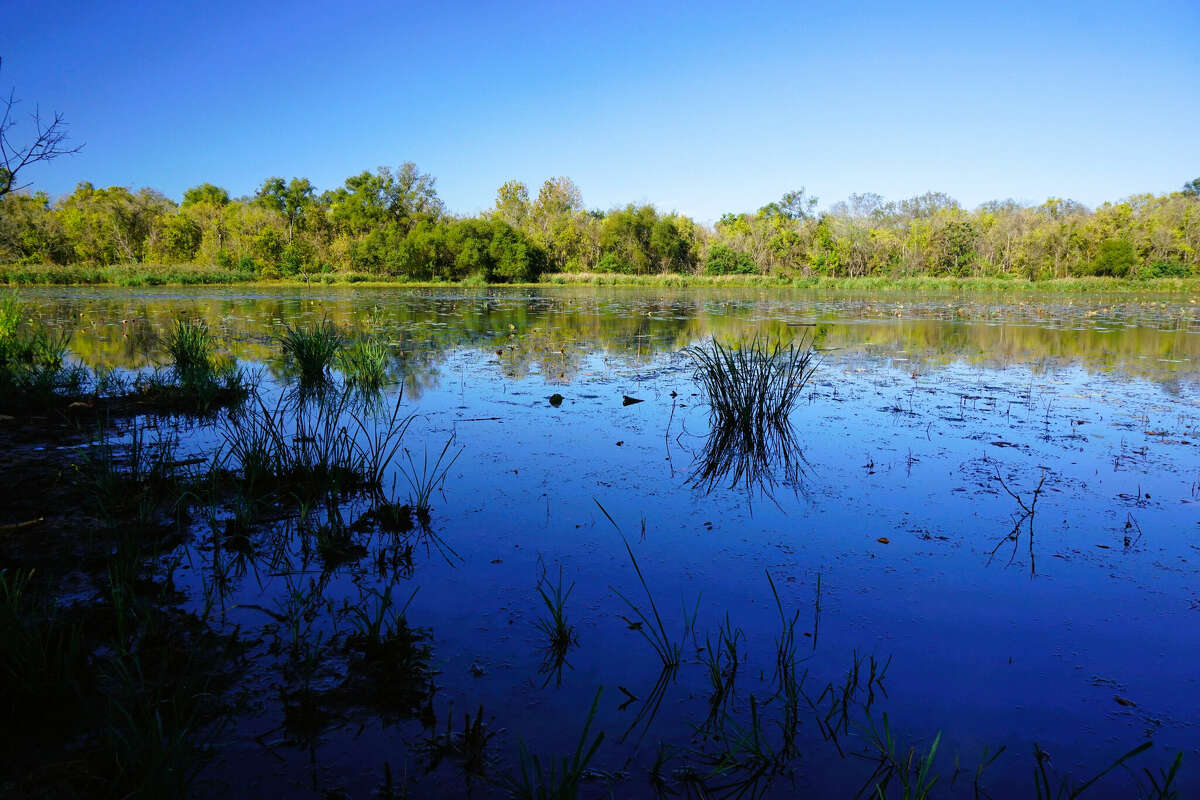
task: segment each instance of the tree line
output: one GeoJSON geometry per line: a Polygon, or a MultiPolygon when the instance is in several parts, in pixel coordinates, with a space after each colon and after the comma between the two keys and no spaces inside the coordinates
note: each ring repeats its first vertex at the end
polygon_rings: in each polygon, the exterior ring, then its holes
{"type": "Polygon", "coordinates": [[[862,193],[818,211],[818,200],[800,189],[749,213],[727,213],[711,226],[647,205],[631,204],[605,211],[587,209],[575,184],[567,178],[549,178],[534,195],[525,184],[512,180],[498,189],[494,206],[476,217],[450,215],[436,192],[435,179],[409,162],[396,169],[383,167],[348,177],[341,187],[319,192],[307,178],[270,177],[250,196],[233,199],[226,190],[207,182],[187,190],[179,203],[154,190],[80,183],[72,193],[52,201],[45,193],[9,192],[0,196],[0,264],[204,264],[270,278],[343,272],[410,280],[533,281],[546,272],[600,272],[639,275],[667,273],[853,277],[866,276],[1010,276],[1033,280],[1091,275],[1150,278],[1200,276],[1200,177],[1173,193],[1137,195],[1093,209],[1058,197],[1032,207],[1010,200],[989,202],[969,211],[948,195],[933,192],[897,202],[862,193]]]}

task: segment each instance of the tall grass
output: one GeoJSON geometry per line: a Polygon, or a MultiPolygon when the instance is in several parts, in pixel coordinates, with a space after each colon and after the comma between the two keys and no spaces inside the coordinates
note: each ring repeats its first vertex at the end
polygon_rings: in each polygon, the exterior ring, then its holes
{"type": "Polygon", "coordinates": [[[328,380],[329,370],[343,345],[343,336],[335,324],[326,319],[315,325],[302,327],[287,325],[279,340],[283,355],[298,371],[302,384],[319,384],[328,380]]]}
{"type": "Polygon", "coordinates": [[[574,588],[574,582],[564,591],[562,569],[560,565],[558,581],[552,586],[544,574],[538,583],[537,590],[546,608],[546,615],[535,621],[535,627],[544,635],[546,642],[545,655],[539,671],[547,675],[546,686],[553,676],[561,683],[562,669],[566,662],[566,656],[569,649],[578,642],[574,627],[567,620],[565,608],[566,602],[574,588]]]}
{"type": "Polygon", "coordinates": [[[389,352],[386,346],[374,339],[363,339],[338,351],[337,362],[347,384],[368,392],[377,391],[387,383],[388,377],[389,352]]]}
{"type": "MultiPolygon", "coordinates": [[[[13,719],[44,722],[48,719],[70,714],[74,705],[91,684],[90,658],[84,645],[81,625],[66,621],[53,605],[33,592],[33,570],[0,570],[0,702],[13,719]]],[[[0,741],[8,737],[0,733],[0,741]]]]}
{"type": "Polygon", "coordinates": [[[401,445],[403,437],[412,419],[411,415],[401,415],[400,395],[389,417],[367,419],[355,413],[352,394],[349,390],[335,393],[320,393],[309,402],[290,402],[284,397],[271,409],[258,394],[250,407],[230,416],[224,423],[221,431],[224,441],[219,460],[235,469],[250,486],[269,491],[286,492],[299,496],[312,497],[330,492],[347,492],[357,490],[382,491],[384,477],[401,445]]]}
{"type": "Polygon", "coordinates": [[[685,350],[696,366],[695,377],[709,404],[714,424],[720,427],[736,429],[753,438],[762,438],[769,424],[777,425],[787,420],[801,393],[816,368],[818,360],[806,333],[798,340],[785,345],[781,342],[769,343],[756,337],[743,347],[726,346],[714,339],[705,344],[690,347],[685,350]]]}
{"type": "Polygon", "coordinates": [[[207,323],[201,320],[185,320],[179,319],[176,323],[164,346],[171,359],[173,368],[180,382],[186,384],[201,383],[212,375],[213,368],[213,357],[214,341],[207,323]]]}
{"type": "Polygon", "coordinates": [[[461,448],[446,460],[450,448],[455,438],[451,435],[434,461],[431,465],[428,450],[424,453],[421,468],[419,470],[411,454],[406,448],[405,455],[409,469],[401,470],[410,486],[409,501],[419,521],[429,523],[430,499],[433,493],[442,486],[449,471],[461,453],[461,448]]]}

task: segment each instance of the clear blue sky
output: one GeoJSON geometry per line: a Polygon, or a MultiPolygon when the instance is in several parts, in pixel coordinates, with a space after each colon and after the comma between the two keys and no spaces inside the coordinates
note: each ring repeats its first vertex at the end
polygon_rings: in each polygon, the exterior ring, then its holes
{"type": "Polygon", "coordinates": [[[854,192],[873,191],[893,200],[931,190],[946,191],[969,207],[996,197],[1038,202],[1054,194],[1094,205],[1134,193],[1171,191],[1200,173],[1200,2],[692,3],[348,3],[349,11],[332,2],[66,3],[9,0],[0,84],[32,106],[64,111],[84,152],[28,171],[35,187],[57,196],[84,179],[99,185],[152,186],[177,199],[185,188],[208,180],[245,195],[270,175],[309,177],[319,188],[332,188],[353,172],[410,160],[434,175],[449,210],[470,214],[490,206],[502,181],[519,178],[535,189],[549,175],[567,175],[577,183],[589,208],[645,201],[710,220],[729,210],[752,210],[801,185],[827,205],[854,192]]]}

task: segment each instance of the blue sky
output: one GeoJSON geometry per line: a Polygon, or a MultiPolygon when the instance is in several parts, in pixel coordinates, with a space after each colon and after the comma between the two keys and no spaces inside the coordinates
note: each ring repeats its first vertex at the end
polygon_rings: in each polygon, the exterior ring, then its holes
{"type": "Polygon", "coordinates": [[[1199,2],[975,3],[355,3],[347,11],[334,3],[58,3],[18,0],[8,9],[0,87],[14,87],[26,109],[62,110],[83,153],[29,169],[35,189],[62,194],[84,179],[99,185],[152,186],[177,199],[185,188],[208,180],[245,195],[270,175],[309,177],[320,188],[332,188],[353,172],[410,160],[438,178],[438,190],[452,212],[473,213],[490,206],[500,183],[519,178],[535,188],[553,174],[572,177],[590,208],[645,201],[711,221],[725,211],[752,210],[801,185],[827,204],[869,190],[893,200],[931,190],[945,191],[969,206],[1007,196],[1031,203],[1062,195],[1093,205],[1134,193],[1171,191],[1200,173],[1200,13],[1199,2]]]}

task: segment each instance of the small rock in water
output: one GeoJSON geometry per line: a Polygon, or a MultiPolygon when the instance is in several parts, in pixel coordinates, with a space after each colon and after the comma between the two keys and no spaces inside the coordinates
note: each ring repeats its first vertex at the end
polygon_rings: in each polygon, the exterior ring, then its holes
{"type": "Polygon", "coordinates": [[[643,402],[641,399],[635,398],[627,395],[623,395],[623,405],[627,406],[643,402]]]}
{"type": "Polygon", "coordinates": [[[548,398],[549,403],[554,407],[560,407],[564,399],[562,395],[558,393],[555,393],[548,398]]]}

